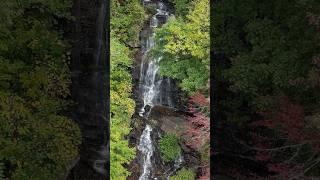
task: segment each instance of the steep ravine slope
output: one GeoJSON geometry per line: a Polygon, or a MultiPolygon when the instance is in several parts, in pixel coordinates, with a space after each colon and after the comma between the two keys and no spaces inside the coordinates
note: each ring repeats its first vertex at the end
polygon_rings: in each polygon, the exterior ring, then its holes
{"type": "Polygon", "coordinates": [[[132,174],[127,179],[137,180],[162,179],[166,179],[178,170],[183,167],[195,166],[199,163],[197,155],[186,147],[183,147],[181,155],[177,157],[174,162],[166,163],[162,160],[160,151],[158,146],[158,142],[163,135],[167,133],[180,133],[186,130],[187,124],[184,117],[190,115],[183,111],[184,108],[181,99],[182,92],[177,86],[175,81],[166,77],[160,76],[158,62],[162,58],[156,59],[151,55],[152,48],[155,46],[155,29],[162,26],[169,18],[174,16],[173,6],[169,2],[155,0],[157,1],[143,1],[144,9],[150,9],[154,8],[153,11],[147,11],[148,18],[140,34],[140,49],[136,55],[132,74],[133,78],[133,96],[136,102],[136,111],[132,119],[132,130],[128,137],[132,147],[136,147],[137,151],[136,158],[129,164],[128,169],[132,174]],[[173,129],[169,127],[178,127],[178,129],[173,129]]]}

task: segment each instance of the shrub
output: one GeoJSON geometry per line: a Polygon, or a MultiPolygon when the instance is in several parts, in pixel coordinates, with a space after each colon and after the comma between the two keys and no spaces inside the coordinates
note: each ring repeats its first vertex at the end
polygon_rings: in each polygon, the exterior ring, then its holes
{"type": "Polygon", "coordinates": [[[153,4],[151,4],[145,7],[145,11],[149,14],[156,14],[157,12],[157,5],[153,4]]]}
{"type": "Polygon", "coordinates": [[[195,174],[191,169],[187,169],[183,168],[174,176],[170,177],[171,180],[194,180],[195,178],[195,174]]]}
{"type": "Polygon", "coordinates": [[[179,145],[179,141],[178,137],[174,134],[167,134],[159,140],[159,145],[163,160],[167,162],[174,161],[177,156],[181,153],[181,149],[179,145]]]}

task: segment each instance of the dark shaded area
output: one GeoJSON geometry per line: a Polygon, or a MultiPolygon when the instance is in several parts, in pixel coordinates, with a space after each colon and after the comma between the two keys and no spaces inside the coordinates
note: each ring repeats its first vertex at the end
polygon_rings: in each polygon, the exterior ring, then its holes
{"type": "MultiPolygon", "coordinates": [[[[211,135],[211,158],[210,156],[211,164],[211,177],[217,180],[228,180],[234,178],[230,174],[226,173],[225,169],[239,168],[247,172],[242,173],[247,174],[251,172],[268,172],[263,165],[259,163],[254,159],[249,157],[254,153],[243,147],[243,145],[237,140],[241,140],[246,141],[246,130],[227,120],[226,110],[228,111],[221,102],[222,102],[235,95],[229,89],[229,84],[221,79],[220,74],[216,72],[220,69],[225,69],[229,68],[231,64],[229,59],[224,54],[216,52],[213,42],[214,38],[211,38],[211,48],[210,53],[211,57],[210,61],[211,71],[210,69],[211,102],[210,106],[211,116],[211,129],[210,127],[211,135]]],[[[210,11],[212,21],[213,10],[213,6],[220,0],[210,0],[211,6],[210,11]]],[[[211,21],[211,27],[210,36],[213,37],[213,24],[211,21]]]]}
{"type": "Polygon", "coordinates": [[[73,113],[73,117],[80,126],[82,133],[82,144],[80,148],[80,158],[71,171],[67,179],[88,179],[93,180],[106,179],[109,174],[109,97],[109,56],[106,54],[109,47],[108,21],[109,3],[107,0],[74,0],[73,15],[76,19],[72,31],[72,58],[71,62],[72,78],[72,97],[76,104],[73,113]]]}
{"type": "Polygon", "coordinates": [[[319,76],[318,71],[319,63],[318,38],[319,26],[319,11],[314,9],[320,5],[317,1],[309,1],[304,3],[300,1],[269,1],[261,2],[257,0],[212,0],[211,5],[211,71],[211,109],[212,121],[211,125],[212,159],[212,173],[213,179],[309,179],[314,178],[318,179],[319,165],[319,160],[315,158],[319,156],[319,151],[315,149],[316,143],[311,143],[311,139],[318,139],[318,126],[309,119],[318,120],[319,76]],[[311,75],[315,69],[318,73],[311,75]],[[313,158],[310,154],[316,154],[313,158]]]}

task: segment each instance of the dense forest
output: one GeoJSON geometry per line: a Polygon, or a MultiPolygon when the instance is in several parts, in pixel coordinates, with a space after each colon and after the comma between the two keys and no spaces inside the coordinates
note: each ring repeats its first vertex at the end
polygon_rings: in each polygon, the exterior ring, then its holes
{"type": "Polygon", "coordinates": [[[105,69],[109,67],[96,67],[103,59],[92,54],[104,54],[101,41],[104,37],[97,28],[106,26],[100,16],[105,14],[93,13],[103,1],[78,2],[78,12],[74,10],[73,0],[2,0],[0,9],[0,179],[11,180],[54,180],[64,178],[80,159],[85,164],[72,173],[73,180],[81,177],[77,172],[91,168],[88,172],[104,174],[107,169],[105,159],[110,150],[110,179],[148,179],[157,177],[175,180],[210,180],[210,166],[215,179],[238,179],[242,180],[259,179],[273,180],[320,179],[320,93],[320,2],[316,0],[215,0],[210,4],[208,0],[110,0],[110,52],[100,56],[110,55],[110,85],[105,87],[104,71],[98,76],[97,68],[105,69]],[[105,113],[107,100],[102,99],[110,87],[110,120],[105,113]],[[110,124],[110,132],[104,132],[107,127],[99,128],[100,121],[110,124]],[[76,59],[73,50],[78,47],[80,62],[71,60],[76,59]],[[74,22],[81,28],[72,35],[74,22]],[[75,102],[76,95],[82,102],[75,102]],[[73,39],[79,37],[84,38],[78,41],[73,39]],[[78,64],[80,69],[71,66],[78,64]],[[107,141],[110,134],[110,147],[107,141]],[[210,150],[210,141],[214,145],[210,150]],[[145,86],[145,81],[152,86],[145,86]],[[87,22],[94,19],[98,22],[87,22]]]}
{"type": "MultiPolygon", "coordinates": [[[[88,127],[82,122],[77,123],[72,114],[75,107],[80,108],[77,113],[82,111],[83,105],[77,105],[72,99],[72,87],[80,87],[77,81],[73,82],[72,77],[76,72],[71,71],[71,49],[80,46],[71,41],[70,33],[68,28],[76,21],[82,21],[80,16],[75,17],[72,10],[74,5],[72,1],[44,1],[40,0],[24,1],[12,1],[6,0],[1,4],[0,47],[0,98],[1,129],[0,146],[0,179],[58,179],[65,176],[67,170],[74,166],[75,160],[79,155],[81,149],[86,153],[86,148],[80,146],[81,138],[79,123],[81,128],[88,127]]],[[[195,1],[170,1],[176,12],[176,18],[171,18],[167,24],[157,29],[157,45],[152,51],[152,57],[164,57],[160,64],[162,75],[176,80],[188,104],[188,110],[194,115],[185,120],[189,123],[189,129],[183,138],[176,135],[166,134],[159,142],[163,159],[171,163],[181,151],[180,144],[184,143],[201,155],[201,167],[183,168],[172,179],[203,177],[208,179],[209,175],[209,57],[209,1],[197,0],[195,1]],[[188,46],[189,42],[195,46],[188,46]],[[174,64],[170,59],[175,59],[174,64]],[[202,143],[197,143],[201,139],[202,143]]],[[[139,47],[139,34],[154,8],[145,9],[139,0],[120,1],[112,0],[111,4],[110,39],[110,169],[110,179],[125,179],[131,174],[127,168],[127,164],[134,159],[136,152],[135,148],[129,146],[127,137],[131,130],[131,118],[135,111],[135,104],[132,94],[133,81],[131,72],[136,52],[139,47]]],[[[86,137],[82,137],[82,142],[89,140],[88,131],[81,129],[86,137]]],[[[77,69],[85,74],[92,67],[84,68],[77,69]]],[[[92,24],[79,24],[84,28],[92,24]]],[[[86,12],[87,7],[83,6],[82,11],[86,12]]],[[[78,42],[84,44],[90,42],[78,42]]],[[[87,93],[84,89],[81,93],[87,93]]]]}
{"type": "Polygon", "coordinates": [[[70,46],[63,33],[61,22],[72,22],[71,9],[72,1],[52,1],[38,0],[22,1],[2,0],[0,8],[0,103],[0,179],[24,180],[28,179],[33,180],[56,179],[62,175],[78,153],[78,146],[80,142],[80,129],[70,118],[68,111],[73,102],[69,99],[70,93],[69,87],[71,80],[71,76],[68,64],[70,57],[70,46]]]}
{"type": "Polygon", "coordinates": [[[200,164],[201,168],[196,168],[192,167],[191,169],[195,169],[198,175],[194,177],[183,173],[184,169],[178,171],[177,175],[172,177],[172,179],[209,179],[210,175],[210,107],[210,56],[210,40],[209,33],[210,27],[209,0],[198,0],[194,1],[184,0],[173,1],[176,12],[175,18],[169,19],[169,21],[160,28],[156,30],[156,45],[152,52],[155,57],[162,57],[159,62],[160,74],[178,80],[179,86],[185,95],[187,102],[187,110],[194,115],[185,119],[188,123],[188,128],[185,134],[180,137],[181,141],[180,143],[184,143],[200,154],[200,164]]]}
{"type": "MultiPolygon", "coordinates": [[[[181,135],[174,133],[165,134],[159,141],[159,146],[162,156],[162,160],[167,163],[173,162],[181,152],[181,143],[185,144],[198,154],[200,154],[200,161],[199,167],[183,168],[169,179],[209,179],[210,174],[209,149],[210,139],[209,104],[210,100],[209,93],[210,52],[209,29],[209,1],[205,0],[175,0],[166,2],[170,4],[175,10],[175,17],[169,17],[168,22],[160,26],[155,29],[155,45],[151,50],[151,56],[162,59],[158,62],[160,70],[160,75],[174,79],[177,83],[182,92],[187,110],[194,115],[185,119],[188,124],[188,129],[185,134],[181,135]]],[[[131,74],[134,68],[134,63],[138,50],[141,46],[139,35],[145,25],[144,24],[152,19],[152,13],[156,12],[156,5],[144,6],[147,1],[142,4],[137,0],[121,1],[113,0],[111,8],[111,47],[110,51],[111,57],[111,110],[110,108],[111,118],[110,156],[111,166],[110,175],[111,179],[125,179],[132,173],[126,168],[135,157],[138,151],[133,147],[130,148],[127,137],[132,130],[131,123],[136,120],[131,118],[137,108],[135,104],[132,90],[134,81],[131,74]]]]}
{"type": "Polygon", "coordinates": [[[210,38],[209,34],[210,28],[210,9],[208,0],[173,0],[176,16],[172,18],[160,28],[156,30],[156,45],[152,53],[156,57],[162,57],[159,62],[160,74],[177,80],[187,102],[187,110],[194,115],[185,119],[188,124],[187,131],[180,136],[180,141],[196,151],[200,154],[200,163],[199,168],[195,167],[191,167],[189,171],[194,171],[197,175],[193,177],[184,172],[184,169],[180,170],[172,179],[210,179],[210,100],[210,38]]]}
{"type": "Polygon", "coordinates": [[[320,145],[319,116],[319,35],[319,14],[320,5],[319,1],[309,0],[305,1],[299,0],[290,1],[286,0],[271,0],[262,2],[257,0],[221,0],[213,3],[212,30],[215,72],[215,97],[217,98],[215,126],[213,129],[215,142],[214,155],[215,164],[213,170],[216,175],[223,175],[233,179],[306,179],[319,178],[320,167],[319,150],[320,145]]]}

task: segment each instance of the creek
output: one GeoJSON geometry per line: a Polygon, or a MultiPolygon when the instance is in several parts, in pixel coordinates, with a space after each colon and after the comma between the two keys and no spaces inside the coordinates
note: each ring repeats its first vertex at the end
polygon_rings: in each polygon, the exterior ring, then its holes
{"type": "Polygon", "coordinates": [[[138,91],[138,97],[140,97],[141,105],[137,109],[138,113],[145,121],[144,128],[136,146],[140,154],[137,158],[140,165],[140,173],[139,180],[160,179],[169,179],[169,176],[181,167],[183,163],[183,156],[181,155],[177,157],[173,165],[166,167],[163,162],[156,158],[159,154],[159,150],[155,141],[155,139],[161,138],[161,133],[148,122],[151,109],[155,106],[163,106],[173,108],[178,104],[178,97],[174,95],[176,89],[175,84],[172,79],[159,75],[159,66],[158,64],[161,58],[153,58],[150,52],[155,45],[155,29],[166,23],[170,16],[174,16],[168,9],[167,4],[160,1],[143,0],[143,4],[145,8],[150,7],[156,7],[155,13],[150,16],[149,23],[142,31],[140,35],[141,44],[140,61],[140,67],[138,91]],[[162,175],[157,174],[157,167],[164,167],[165,171],[162,175]]]}

